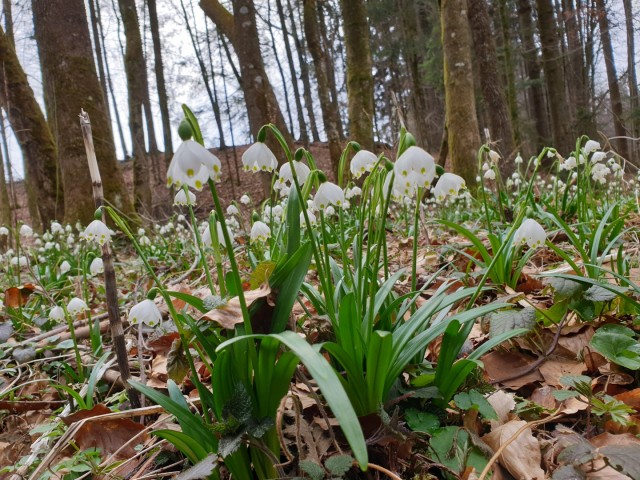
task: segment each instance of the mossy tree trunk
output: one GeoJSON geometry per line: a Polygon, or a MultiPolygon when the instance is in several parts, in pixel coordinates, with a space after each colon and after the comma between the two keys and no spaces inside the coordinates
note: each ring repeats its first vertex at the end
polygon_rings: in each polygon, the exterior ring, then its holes
{"type": "Polygon", "coordinates": [[[444,55],[444,76],[446,121],[448,136],[448,150],[453,172],[463,177],[471,190],[476,186],[477,164],[477,152],[481,145],[477,121],[471,58],[472,40],[467,15],[467,0],[442,0],[440,9],[441,17],[442,39],[444,55]]]}
{"type": "Polygon", "coordinates": [[[246,104],[251,134],[256,136],[260,128],[265,124],[272,123],[280,130],[289,144],[293,146],[293,138],[286,125],[282,111],[278,103],[266,72],[260,48],[255,9],[253,1],[249,0],[232,0],[233,13],[228,10],[217,0],[200,0],[200,6],[207,16],[212,20],[219,30],[230,42],[238,58],[240,66],[241,84],[246,104]]]}
{"type": "Polygon", "coordinates": [[[565,80],[562,57],[559,44],[558,29],[552,0],[536,0],[538,19],[538,26],[542,51],[544,75],[551,116],[553,146],[565,154],[572,150],[573,141],[569,134],[569,126],[571,122],[565,88],[565,80]]]}
{"type": "Polygon", "coordinates": [[[501,170],[505,173],[510,173],[513,164],[510,160],[515,157],[515,150],[514,135],[510,116],[503,78],[499,73],[500,68],[486,0],[468,0],[468,16],[470,24],[475,27],[471,29],[476,63],[478,68],[481,89],[484,105],[489,121],[489,129],[492,141],[496,142],[494,149],[501,153],[504,160],[501,164],[501,170]]]}
{"type": "Polygon", "coordinates": [[[328,140],[330,157],[333,170],[337,173],[342,150],[340,124],[340,114],[336,104],[332,103],[329,81],[327,53],[323,48],[318,23],[318,6],[316,0],[303,0],[303,7],[304,29],[308,47],[313,61],[317,83],[318,95],[323,118],[324,129],[328,140]]]}
{"type": "MultiPolygon", "coordinates": [[[[88,169],[84,143],[78,124],[78,115],[82,109],[91,115],[96,151],[103,182],[105,198],[117,208],[130,214],[131,206],[117,162],[112,132],[107,114],[107,108],[97,76],[93,55],[84,3],[82,0],[32,0],[35,33],[43,75],[43,87],[49,125],[57,142],[59,163],[64,194],[64,221],[71,222],[80,221],[86,224],[92,220],[95,208],[92,193],[92,184],[88,169]]],[[[45,179],[52,181],[56,178],[55,171],[46,174],[45,179]]]]}
{"type": "Polygon", "coordinates": [[[49,127],[19,62],[13,46],[9,38],[0,26],[0,101],[6,110],[23,155],[26,175],[27,189],[31,189],[32,202],[34,209],[30,209],[32,227],[46,226],[63,213],[63,203],[59,186],[56,145],[49,127]]]}
{"type": "Polygon", "coordinates": [[[134,205],[137,212],[145,212],[150,213],[152,209],[152,198],[150,181],[152,174],[152,166],[146,152],[145,143],[143,112],[145,99],[148,95],[148,84],[144,57],[135,0],[118,0],[119,7],[126,39],[125,58],[125,70],[127,82],[129,114],[129,125],[133,150],[134,205]]]}
{"type": "Polygon", "coordinates": [[[374,93],[374,85],[372,71],[372,58],[370,44],[370,36],[366,4],[365,0],[340,0],[344,35],[344,42],[346,53],[347,87],[349,127],[349,138],[358,142],[366,149],[373,149],[374,93]]]}

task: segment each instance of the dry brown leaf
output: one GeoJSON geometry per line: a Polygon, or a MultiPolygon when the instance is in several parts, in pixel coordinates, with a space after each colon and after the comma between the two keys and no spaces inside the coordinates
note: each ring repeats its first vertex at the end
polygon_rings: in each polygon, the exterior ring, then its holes
{"type": "Polygon", "coordinates": [[[30,283],[28,283],[17,287],[12,287],[5,290],[4,303],[7,307],[16,308],[23,306],[27,303],[29,297],[33,292],[37,290],[36,286],[30,283]]]}
{"type": "MultiPolygon", "coordinates": [[[[243,323],[242,311],[240,305],[239,297],[232,297],[224,306],[209,311],[198,318],[203,319],[218,323],[223,328],[233,330],[237,324],[243,323]]],[[[244,292],[245,301],[247,306],[257,299],[268,296],[272,291],[267,284],[263,284],[260,288],[244,292]]]]}
{"type": "Polygon", "coordinates": [[[619,394],[615,396],[616,399],[623,402],[629,406],[637,410],[640,410],[640,387],[632,390],[619,394]]]}
{"type": "MultiPolygon", "coordinates": [[[[519,434],[517,438],[510,443],[499,457],[498,462],[505,467],[514,478],[525,480],[543,480],[545,476],[544,472],[540,466],[541,460],[541,454],[538,442],[533,435],[531,429],[528,428],[519,434]]],[[[520,428],[526,425],[526,421],[512,420],[498,427],[482,438],[494,451],[498,450],[501,446],[512,438],[520,428]]]]}
{"type": "Polygon", "coordinates": [[[510,377],[526,370],[532,364],[537,360],[533,357],[516,351],[493,351],[483,356],[481,360],[484,364],[485,372],[491,381],[497,381],[506,388],[516,390],[526,385],[544,380],[537,368],[517,378],[507,379],[510,377]],[[506,379],[502,382],[501,379],[506,379]]]}
{"type": "Polygon", "coordinates": [[[561,377],[567,375],[575,376],[580,375],[587,370],[587,366],[583,362],[579,362],[565,357],[551,356],[539,366],[539,370],[547,384],[557,387],[562,387],[560,380],[561,377]]]}
{"type": "Polygon", "coordinates": [[[491,420],[491,427],[494,429],[506,423],[510,420],[510,413],[512,412],[516,405],[513,394],[508,393],[502,390],[498,390],[487,396],[487,400],[494,409],[498,417],[498,420],[491,420]]]}
{"type": "MultiPolygon", "coordinates": [[[[145,427],[126,418],[108,419],[85,422],[77,431],[74,436],[75,443],[80,450],[91,448],[99,448],[104,458],[119,451],[115,458],[120,460],[130,458],[136,454],[135,444],[145,442],[149,435],[144,433],[145,427]],[[134,442],[127,444],[132,438],[138,436],[134,442]]],[[[90,410],[82,410],[61,419],[67,426],[85,419],[112,413],[105,405],[99,404],[90,410]]]]}
{"type": "Polygon", "coordinates": [[[531,401],[547,409],[552,410],[556,409],[557,405],[557,399],[553,396],[553,392],[555,389],[549,386],[544,386],[534,390],[531,395],[530,398],[531,401]]]}

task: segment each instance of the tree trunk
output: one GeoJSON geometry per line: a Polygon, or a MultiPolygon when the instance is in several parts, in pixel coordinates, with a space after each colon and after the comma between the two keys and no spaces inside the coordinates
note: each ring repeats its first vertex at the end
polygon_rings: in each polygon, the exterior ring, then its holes
{"type": "Polygon", "coordinates": [[[468,187],[473,190],[476,184],[477,166],[477,152],[481,145],[477,121],[471,57],[471,49],[472,45],[470,29],[466,13],[468,3],[464,0],[441,0],[441,22],[444,59],[444,80],[446,111],[446,122],[448,134],[448,151],[451,161],[453,172],[463,177],[468,187]]]}
{"type": "Polygon", "coordinates": [[[285,123],[283,115],[265,70],[260,48],[254,4],[252,0],[233,0],[233,13],[229,12],[218,0],[200,0],[200,5],[204,12],[216,25],[222,34],[228,38],[234,49],[240,63],[241,87],[244,93],[251,133],[255,136],[263,125],[271,123],[275,124],[289,144],[293,146],[293,138],[285,123]]]}
{"type": "MultiPolygon", "coordinates": [[[[128,213],[132,210],[124,188],[124,183],[118,167],[112,133],[95,67],[84,4],[83,0],[32,0],[35,33],[43,75],[43,88],[46,107],[54,136],[57,140],[58,156],[64,190],[64,219],[68,222],[80,221],[87,224],[93,219],[94,205],[92,194],[92,183],[89,175],[83,139],[78,127],[78,116],[82,108],[92,117],[94,137],[96,141],[96,152],[104,184],[105,197],[117,208],[128,213]]],[[[48,188],[46,181],[52,182],[56,177],[54,171],[46,174],[41,188],[48,188]]],[[[38,131],[41,136],[45,130],[32,128],[32,132],[38,131]]]]}
{"type": "Polygon", "coordinates": [[[0,101],[6,110],[13,130],[23,153],[27,188],[33,187],[31,191],[31,205],[32,227],[42,226],[46,227],[63,212],[63,203],[59,196],[56,146],[48,125],[20,64],[13,46],[0,26],[0,101]]]}
{"type": "MultiPolygon", "coordinates": [[[[500,0],[498,4],[500,21],[499,23],[501,33],[500,37],[502,50],[502,69],[504,73],[506,81],[506,99],[508,103],[508,109],[512,131],[514,148],[521,143],[519,112],[515,82],[515,67],[513,59],[512,38],[509,15],[510,14],[506,0],[500,0]]],[[[488,9],[485,2],[484,2],[487,17],[489,16],[488,9]]],[[[491,23],[488,21],[489,29],[491,23]]],[[[504,84],[504,80],[500,81],[504,84]]]]}
{"type": "Polygon", "coordinates": [[[346,66],[348,105],[349,133],[350,139],[359,142],[365,149],[373,149],[374,89],[368,20],[365,0],[340,0],[343,23],[344,39],[346,54],[346,66]]]}
{"type": "Polygon", "coordinates": [[[630,116],[632,124],[632,135],[635,139],[632,145],[632,150],[630,153],[634,156],[633,162],[640,162],[638,156],[640,153],[639,147],[640,127],[640,103],[637,78],[635,64],[635,48],[633,18],[633,12],[631,0],[623,0],[625,12],[625,18],[627,42],[627,64],[630,104],[630,116]]]}
{"type": "Polygon", "coordinates": [[[168,98],[166,88],[163,63],[157,11],[156,0],[148,0],[149,19],[154,53],[154,66],[161,117],[162,123],[165,158],[165,162],[167,167],[173,154],[173,147],[171,131],[171,125],[168,104],[168,98]]]}
{"type": "Polygon", "coordinates": [[[126,40],[125,69],[127,81],[129,112],[129,124],[133,150],[134,205],[137,212],[152,213],[152,198],[150,182],[152,165],[146,154],[143,115],[145,97],[148,97],[148,85],[146,73],[146,66],[143,54],[141,38],[135,0],[118,0],[119,7],[122,19],[126,40]]]}
{"type": "Polygon", "coordinates": [[[4,166],[4,159],[2,154],[0,151],[0,225],[10,226],[12,225],[11,208],[11,204],[9,194],[9,190],[6,181],[4,166]]]}
{"type": "Polygon", "coordinates": [[[533,151],[538,152],[546,145],[548,145],[550,138],[548,116],[543,85],[541,77],[541,70],[538,62],[537,47],[534,38],[534,26],[532,16],[532,9],[530,0],[517,0],[517,7],[518,13],[520,38],[522,45],[522,53],[526,77],[525,81],[528,86],[529,102],[533,114],[536,136],[533,143],[533,151]]]}
{"type": "Polygon", "coordinates": [[[327,53],[322,47],[318,23],[318,10],[316,0],[303,0],[303,8],[304,28],[308,47],[313,61],[317,83],[319,101],[323,119],[324,129],[328,139],[329,149],[333,171],[337,174],[342,148],[339,121],[340,115],[336,104],[332,103],[327,66],[327,53]]]}
{"type": "MultiPolygon", "coordinates": [[[[596,4],[604,59],[607,73],[607,77],[609,89],[609,94],[615,134],[616,137],[624,137],[628,135],[623,122],[623,111],[619,84],[617,76],[613,48],[609,30],[609,25],[605,2],[605,0],[596,0],[596,4]]],[[[629,160],[628,142],[626,138],[617,138],[613,144],[615,145],[619,155],[629,160]]]]}
{"type": "MultiPolygon", "coordinates": [[[[2,143],[2,150],[4,157],[4,161],[5,171],[8,177],[8,191],[11,203],[10,204],[13,210],[12,222],[11,225],[17,225],[17,214],[18,204],[14,179],[12,169],[12,164],[8,148],[5,124],[5,112],[0,109],[0,139],[2,143]]],[[[40,215],[37,206],[37,198],[34,203],[35,207],[33,216],[40,224],[40,215]]],[[[28,185],[26,179],[26,168],[24,169],[25,177],[25,185],[28,185]]],[[[33,189],[27,189],[28,192],[33,189]]]]}
{"type": "Polygon", "coordinates": [[[502,154],[504,160],[501,164],[501,170],[507,174],[512,168],[512,164],[509,160],[515,157],[515,149],[514,136],[505,93],[505,88],[502,76],[496,73],[500,71],[495,42],[490,22],[486,0],[468,0],[468,17],[470,24],[475,26],[471,30],[476,63],[479,71],[480,85],[486,111],[488,115],[491,140],[496,142],[496,147],[502,154]]]}
{"type": "Polygon", "coordinates": [[[96,10],[96,2],[99,0],[90,0],[88,1],[93,40],[93,45],[97,62],[97,66],[99,79],[105,101],[108,99],[107,84],[107,80],[105,72],[104,65],[101,41],[99,32],[100,26],[96,10]]]}
{"type": "Polygon", "coordinates": [[[559,40],[557,32],[557,25],[552,0],[536,0],[538,16],[538,26],[540,34],[540,42],[542,49],[542,55],[545,81],[551,116],[553,147],[557,148],[560,152],[567,153],[572,150],[573,141],[569,136],[569,125],[570,121],[567,114],[569,110],[565,92],[565,81],[563,69],[563,63],[559,47],[559,40]]]}

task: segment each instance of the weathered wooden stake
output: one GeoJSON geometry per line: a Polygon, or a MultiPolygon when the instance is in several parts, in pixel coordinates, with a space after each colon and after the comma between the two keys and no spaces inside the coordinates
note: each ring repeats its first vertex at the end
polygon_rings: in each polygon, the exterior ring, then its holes
{"type": "MultiPolygon", "coordinates": [[[[122,380],[125,385],[130,377],[130,370],[123,328],[120,316],[115,274],[109,242],[105,242],[102,248],[102,257],[104,270],[107,310],[113,344],[120,373],[122,380]]],[[[104,197],[102,183],[94,148],[90,120],[86,111],[82,110],[80,114],[80,123],[87,156],[92,183],[94,200],[97,209],[104,205],[104,197]]],[[[140,408],[140,399],[138,393],[135,389],[128,387],[127,391],[132,408],[140,408]]],[[[106,216],[103,209],[102,214],[102,221],[106,223],[106,216]]]]}

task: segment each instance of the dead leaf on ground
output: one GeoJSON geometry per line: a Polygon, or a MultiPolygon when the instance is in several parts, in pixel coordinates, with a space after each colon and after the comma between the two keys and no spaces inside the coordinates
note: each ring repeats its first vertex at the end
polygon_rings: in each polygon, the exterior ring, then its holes
{"type": "Polygon", "coordinates": [[[587,370],[587,366],[583,362],[579,362],[565,357],[551,356],[539,366],[539,370],[547,384],[557,387],[562,387],[560,380],[561,377],[567,375],[575,376],[580,375],[587,370]]]}
{"type": "Polygon", "coordinates": [[[555,389],[549,386],[542,386],[542,387],[535,389],[530,396],[530,400],[540,406],[549,410],[554,410],[557,406],[557,399],[553,396],[553,392],[555,389]]]}
{"type": "Polygon", "coordinates": [[[516,408],[516,403],[514,399],[514,395],[503,391],[504,390],[497,390],[486,397],[486,398],[497,414],[498,420],[491,420],[491,426],[494,428],[506,423],[510,420],[510,413],[516,408]]]}
{"type": "MultiPolygon", "coordinates": [[[[544,472],[540,466],[541,462],[541,453],[539,443],[533,435],[531,429],[528,428],[523,431],[507,446],[499,457],[498,461],[507,469],[512,476],[518,479],[529,480],[543,480],[545,476],[544,472]]],[[[512,438],[520,428],[527,424],[525,421],[517,420],[512,420],[498,427],[482,438],[494,451],[497,451],[501,446],[512,438]]]]}
{"type": "MultiPolygon", "coordinates": [[[[136,454],[135,445],[147,441],[148,435],[143,432],[146,428],[128,418],[111,418],[102,420],[86,421],[77,431],[73,437],[77,446],[81,450],[92,448],[99,448],[104,458],[113,454],[119,450],[116,459],[128,459],[136,454]],[[136,440],[127,444],[130,440],[137,436],[136,440]]],[[[68,426],[85,419],[112,413],[110,409],[101,403],[90,410],[82,410],[61,419],[68,426]]]]}
{"type": "Polygon", "coordinates": [[[517,390],[526,385],[529,385],[535,382],[543,381],[543,378],[537,368],[517,378],[509,378],[528,369],[537,359],[531,356],[515,351],[493,351],[483,356],[481,360],[484,364],[485,372],[490,381],[496,381],[506,388],[514,390],[517,390]]]}
{"type": "Polygon", "coordinates": [[[30,295],[38,289],[35,284],[27,283],[18,287],[12,287],[5,290],[4,300],[4,304],[8,307],[14,308],[18,308],[26,304],[30,295]]]}
{"type": "Polygon", "coordinates": [[[640,410],[640,387],[632,390],[619,394],[615,396],[616,399],[623,402],[627,405],[637,410],[640,410]]]}
{"type": "MultiPolygon", "coordinates": [[[[198,318],[218,323],[223,328],[233,330],[237,324],[243,323],[242,311],[240,305],[239,297],[234,297],[228,300],[226,305],[203,314],[198,318]]],[[[266,297],[271,293],[271,289],[267,284],[263,284],[259,289],[246,291],[244,293],[246,305],[250,306],[252,302],[260,298],[266,297]]]]}

